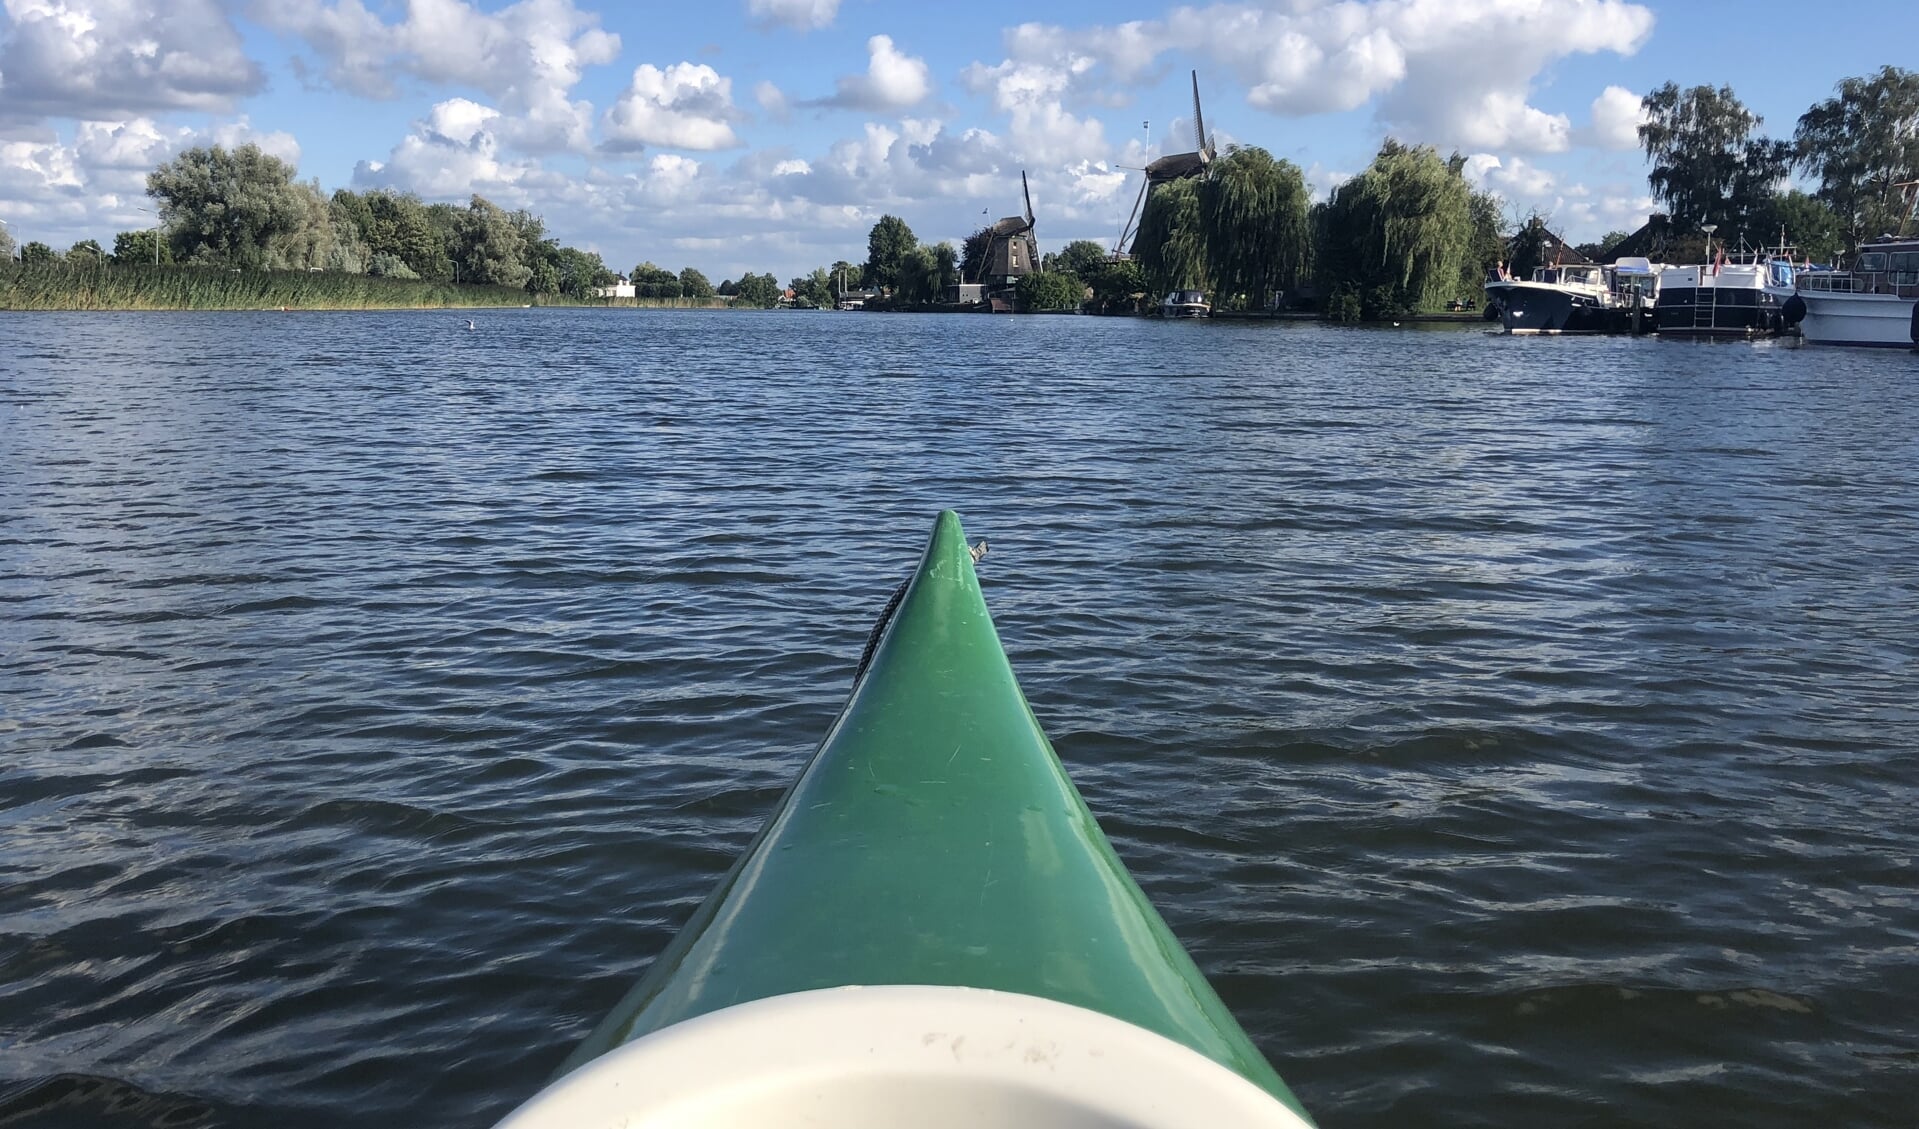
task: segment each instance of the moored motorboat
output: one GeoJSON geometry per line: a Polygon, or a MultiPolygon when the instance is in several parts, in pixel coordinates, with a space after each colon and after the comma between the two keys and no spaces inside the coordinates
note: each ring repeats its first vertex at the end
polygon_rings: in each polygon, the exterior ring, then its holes
{"type": "Polygon", "coordinates": [[[1206,300],[1203,292],[1196,289],[1183,289],[1170,292],[1163,297],[1160,303],[1161,315],[1170,318],[1202,318],[1210,315],[1210,305],[1206,300]]]}
{"type": "Polygon", "coordinates": [[[1905,192],[1905,216],[1897,234],[1888,234],[1861,244],[1848,270],[1805,270],[1795,278],[1796,291],[1782,307],[1783,320],[1798,326],[1807,344],[1907,348],[1919,348],[1919,237],[1909,234],[1919,217],[1919,180],[1894,185],[1905,192]]]}
{"type": "Polygon", "coordinates": [[[912,1124],[939,1129],[1041,1125],[1164,1127],[1238,1126],[1298,1129],[1311,1123],[1125,870],[1066,774],[1024,699],[993,627],[958,519],[941,513],[919,568],[878,628],[841,715],[755,840],[633,989],[563,1065],[558,1079],[502,1123],[515,1129],[595,1124],[716,1128],[811,1123],[853,1129],[912,1124]]]}
{"type": "Polygon", "coordinates": [[[1667,267],[1661,276],[1654,313],[1656,332],[1663,338],[1750,338],[1776,335],[1786,328],[1781,307],[1792,294],[1796,265],[1784,251],[1777,254],[1744,254],[1712,263],[1667,267]]]}
{"type": "Polygon", "coordinates": [[[1535,269],[1530,279],[1522,281],[1498,274],[1484,284],[1489,318],[1496,309],[1505,332],[1518,335],[1573,335],[1629,332],[1635,328],[1634,319],[1650,304],[1657,279],[1635,264],[1629,271],[1592,264],[1542,266],[1535,269]]]}

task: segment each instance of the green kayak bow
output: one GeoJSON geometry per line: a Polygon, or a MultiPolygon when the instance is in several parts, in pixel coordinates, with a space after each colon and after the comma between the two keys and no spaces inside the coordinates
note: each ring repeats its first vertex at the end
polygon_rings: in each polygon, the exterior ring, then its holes
{"type": "Polygon", "coordinates": [[[926,1111],[955,1110],[953,1125],[1310,1125],[1296,1099],[1249,1039],[1114,854],[1027,705],[991,621],[957,514],[947,510],[836,723],[757,837],[632,991],[564,1063],[556,1081],[504,1124],[529,1129],[566,1123],[695,1126],[749,1125],[773,1116],[789,1125],[802,1107],[830,1125],[947,1124],[926,1111]]]}

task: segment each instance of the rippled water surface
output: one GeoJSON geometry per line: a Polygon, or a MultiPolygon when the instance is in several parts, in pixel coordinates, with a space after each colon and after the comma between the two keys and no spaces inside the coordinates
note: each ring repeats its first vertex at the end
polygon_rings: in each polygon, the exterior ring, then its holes
{"type": "Polygon", "coordinates": [[[1235,1011],[1324,1125],[1914,1125],[1919,1080],[1919,357],[1631,340],[1508,340],[1481,333],[1041,318],[523,311],[452,314],[6,315],[0,327],[0,1125],[484,1125],[527,1096],[638,975],[742,847],[838,710],[869,625],[945,505],[993,545],[981,576],[1025,692],[1118,849],[1235,1011]]]}

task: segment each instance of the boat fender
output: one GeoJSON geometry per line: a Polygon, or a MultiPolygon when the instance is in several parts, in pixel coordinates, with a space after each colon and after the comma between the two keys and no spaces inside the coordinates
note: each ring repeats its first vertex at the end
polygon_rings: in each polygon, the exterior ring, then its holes
{"type": "Polygon", "coordinates": [[[1915,346],[1919,346],[1919,302],[1915,302],[1909,324],[1909,337],[1915,346]]]}
{"type": "Polygon", "coordinates": [[[1793,294],[1784,303],[1781,311],[1784,322],[1788,325],[1797,325],[1803,320],[1807,311],[1806,305],[1802,297],[1797,294],[1793,294]]]}

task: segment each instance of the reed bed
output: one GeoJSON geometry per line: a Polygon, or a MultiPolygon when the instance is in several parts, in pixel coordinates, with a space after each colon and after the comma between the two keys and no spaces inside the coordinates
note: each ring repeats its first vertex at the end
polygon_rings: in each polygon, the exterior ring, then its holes
{"type": "Polygon", "coordinates": [[[324,309],[331,310],[521,306],[534,303],[534,296],[518,288],[424,280],[404,280],[336,272],[237,271],[210,267],[142,266],[57,262],[0,268],[0,310],[199,310],[324,309]]]}

